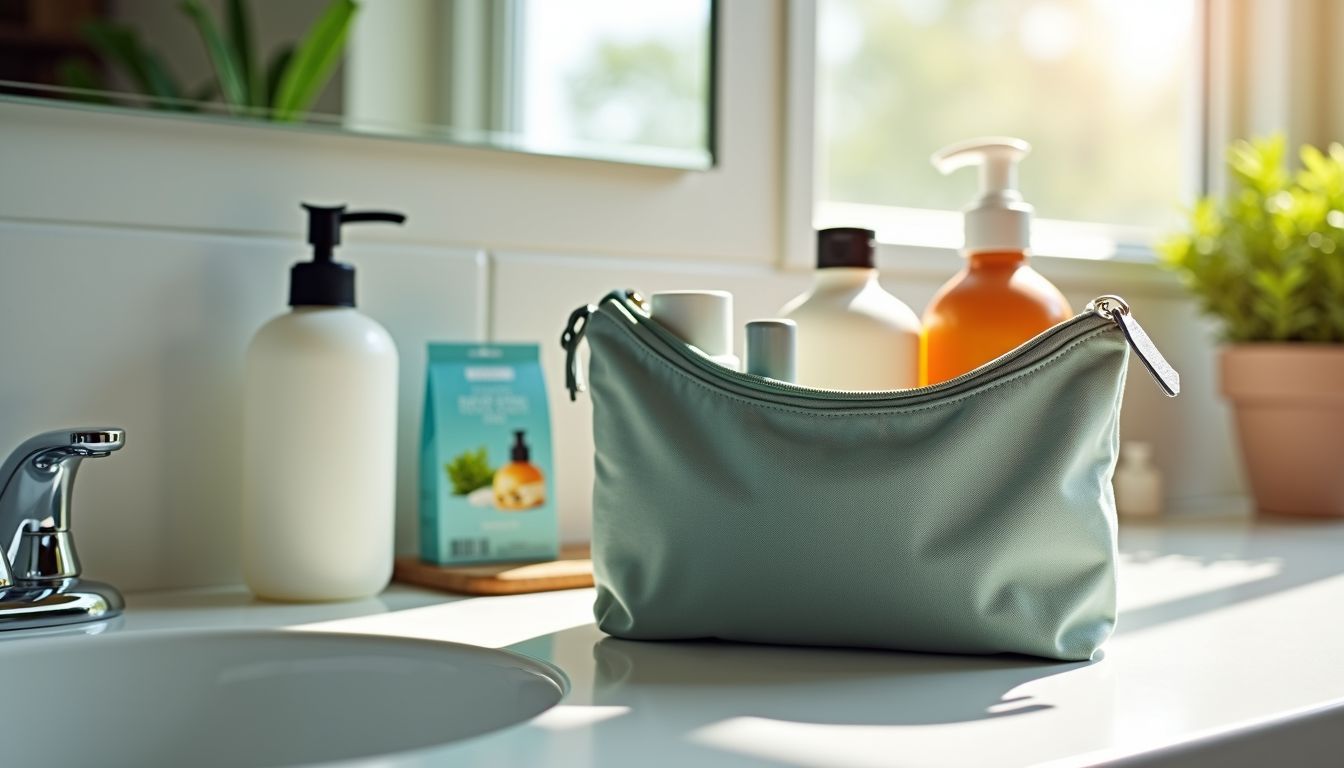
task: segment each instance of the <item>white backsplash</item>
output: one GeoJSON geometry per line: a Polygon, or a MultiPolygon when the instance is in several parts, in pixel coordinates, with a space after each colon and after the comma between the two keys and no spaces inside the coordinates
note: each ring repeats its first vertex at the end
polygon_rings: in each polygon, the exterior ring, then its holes
{"type": "MultiPolygon", "coordinates": [[[[160,230],[0,223],[0,451],[7,451],[31,433],[62,426],[109,424],[128,429],[127,449],[107,459],[87,462],[79,480],[75,513],[77,538],[88,574],[130,590],[237,582],[238,499],[242,359],[254,329],[285,308],[288,267],[307,253],[302,242],[271,238],[175,233],[160,230]]],[[[570,403],[563,387],[563,355],[558,339],[569,311],[621,286],[649,291],[714,287],[734,293],[737,324],[774,315],[781,304],[805,288],[809,276],[760,266],[654,261],[638,253],[628,259],[369,243],[357,233],[339,256],[359,266],[359,305],[391,331],[402,355],[397,517],[397,550],[410,553],[416,547],[416,469],[427,340],[538,341],[549,387],[562,535],[569,542],[589,538],[589,502],[593,470],[589,399],[570,403]]],[[[1137,363],[1131,371],[1122,421],[1124,438],[1152,440],[1172,497],[1191,498],[1235,492],[1240,487],[1223,409],[1214,394],[1213,355],[1207,331],[1184,298],[1158,292],[1151,296],[1129,295],[1139,317],[1182,374],[1185,394],[1177,401],[1163,398],[1137,363]]],[[[920,311],[942,278],[886,276],[884,286],[920,311]]],[[[1115,285],[1065,285],[1075,308],[1115,285]]]]}
{"type": "MultiPolygon", "coordinates": [[[[8,451],[33,433],[68,426],[119,425],[127,430],[127,448],[105,459],[84,462],[75,493],[74,529],[86,573],[128,590],[238,582],[242,364],[247,343],[260,324],[286,309],[289,266],[307,253],[302,242],[90,227],[0,224],[0,451],[8,451]]],[[[359,266],[359,306],[388,327],[401,352],[397,544],[403,552],[415,548],[415,463],[424,370],[424,343],[430,339],[482,340],[485,327],[485,260],[480,251],[349,244],[340,255],[359,266]]]]}

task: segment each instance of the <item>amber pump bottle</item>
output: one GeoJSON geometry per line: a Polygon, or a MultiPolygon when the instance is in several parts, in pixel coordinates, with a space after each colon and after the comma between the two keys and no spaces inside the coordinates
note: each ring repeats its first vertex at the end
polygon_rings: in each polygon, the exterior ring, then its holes
{"type": "Polygon", "coordinates": [[[965,211],[965,267],[939,290],[924,313],[920,350],[920,385],[935,384],[962,375],[1008,351],[1055,324],[1073,316],[1067,301],[1057,288],[1029,265],[1029,233],[1032,208],[1017,191],[1016,165],[1030,150],[1030,145],[1018,139],[996,137],[971,140],[946,147],[932,157],[933,164],[944,174],[973,164],[980,167],[980,196],[965,211]]]}

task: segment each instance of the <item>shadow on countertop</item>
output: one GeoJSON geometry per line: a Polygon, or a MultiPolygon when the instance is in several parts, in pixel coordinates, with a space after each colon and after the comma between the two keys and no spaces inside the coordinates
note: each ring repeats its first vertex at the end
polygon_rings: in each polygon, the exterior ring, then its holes
{"type": "MultiPolygon", "coordinates": [[[[682,642],[627,641],[602,635],[594,625],[585,625],[517,644],[514,651],[539,642],[550,650],[569,651],[570,664],[562,664],[574,685],[568,704],[616,710],[622,714],[594,723],[585,738],[593,766],[627,765],[633,749],[650,756],[649,765],[828,765],[796,755],[773,735],[783,731],[834,757],[854,748],[852,738],[870,739],[864,749],[881,749],[883,765],[914,757],[890,752],[909,738],[899,727],[937,726],[1025,717],[1056,708],[1053,703],[1013,692],[1027,683],[1062,674],[1085,674],[1095,679],[1083,683],[1096,689],[1095,706],[1104,713],[1111,705],[1110,675],[1095,662],[1058,663],[1024,656],[970,656],[760,645],[708,641],[682,642]],[[858,736],[855,727],[898,728],[858,736]],[[590,648],[592,665],[579,655],[590,648]]],[[[1105,734],[1077,733],[1068,738],[1101,739],[1105,734]]],[[[1093,719],[1102,729],[1109,727],[1109,716],[1093,719]]]]}
{"type": "Polygon", "coordinates": [[[1183,620],[1217,609],[1262,598],[1344,574],[1344,521],[1268,517],[1256,518],[1230,525],[1220,521],[1158,524],[1121,529],[1120,554],[1127,563],[1141,565],[1169,558],[1201,567],[1270,565],[1275,570],[1271,575],[1187,595],[1130,610],[1122,610],[1117,622],[1116,636],[1168,623],[1183,620]]]}
{"type": "MultiPolygon", "coordinates": [[[[542,640],[549,648],[590,645],[593,660],[591,694],[593,705],[657,708],[708,723],[731,717],[750,716],[804,723],[864,725],[929,725],[1008,717],[1050,709],[1053,705],[1009,692],[1031,681],[1088,668],[1097,662],[1058,663],[1019,655],[971,656],[765,645],[712,641],[629,641],[603,635],[589,624],[520,643],[510,649],[525,653],[542,640]]],[[[576,689],[587,687],[585,680],[575,679],[576,689]]]]}

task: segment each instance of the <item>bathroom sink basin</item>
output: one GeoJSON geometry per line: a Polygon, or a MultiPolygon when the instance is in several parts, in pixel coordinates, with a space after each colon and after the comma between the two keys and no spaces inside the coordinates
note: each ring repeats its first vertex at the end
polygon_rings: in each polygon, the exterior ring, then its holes
{"type": "Polygon", "coordinates": [[[173,631],[0,641],[0,669],[7,694],[10,726],[0,749],[5,765],[102,766],[280,766],[372,757],[438,746],[522,722],[557,704],[567,687],[562,674],[548,665],[512,653],[457,644],[395,638],[284,631],[173,631]]]}

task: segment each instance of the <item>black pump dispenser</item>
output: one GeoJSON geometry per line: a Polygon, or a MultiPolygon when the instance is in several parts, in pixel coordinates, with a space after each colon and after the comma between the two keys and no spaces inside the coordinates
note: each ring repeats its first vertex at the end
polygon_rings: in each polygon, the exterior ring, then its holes
{"type": "Polygon", "coordinates": [[[511,447],[510,457],[512,462],[528,462],[530,459],[530,453],[529,446],[524,442],[525,430],[514,430],[515,442],[511,447]]]}
{"type": "Polygon", "coordinates": [[[308,213],[308,243],[313,246],[313,261],[295,263],[291,270],[289,306],[355,306],[355,270],[351,265],[333,260],[334,247],[341,243],[341,226],[347,223],[374,222],[404,223],[406,217],[401,213],[377,211],[346,212],[345,206],[318,206],[305,203],[301,205],[308,213]]]}

